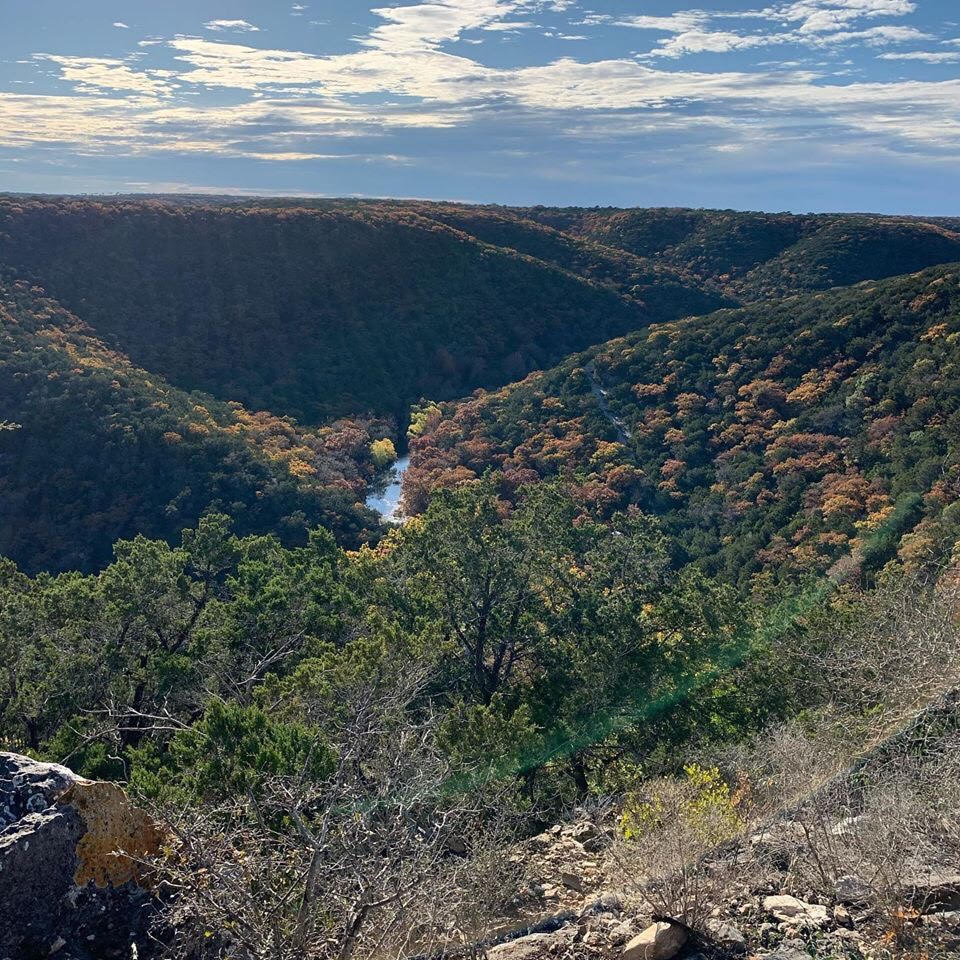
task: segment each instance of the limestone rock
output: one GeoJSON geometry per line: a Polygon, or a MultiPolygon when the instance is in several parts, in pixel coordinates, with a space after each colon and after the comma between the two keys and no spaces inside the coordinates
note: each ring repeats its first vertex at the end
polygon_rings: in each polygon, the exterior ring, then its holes
{"type": "Polygon", "coordinates": [[[70,807],[78,813],[86,829],[77,846],[77,865],[74,881],[79,887],[91,882],[98,887],[118,886],[141,879],[142,870],[137,860],[158,853],[163,836],[151,817],[131,804],[126,795],[116,784],[78,780],[57,801],[60,806],[70,807]]]}
{"type": "Polygon", "coordinates": [[[567,926],[554,932],[532,934],[502,943],[492,947],[487,952],[488,960],[536,960],[561,955],[567,951],[577,936],[577,927],[567,926]]]}
{"type": "Polygon", "coordinates": [[[40,763],[14,754],[0,754],[0,956],[10,957],[47,954],[62,940],[56,956],[69,960],[106,957],[118,943],[128,956],[131,938],[144,930],[152,905],[152,895],[137,885],[142,873],[135,859],[158,852],[162,835],[149,816],[135,808],[117,785],[83,780],[61,765],[40,763]]]}
{"type": "Polygon", "coordinates": [[[948,870],[928,869],[906,879],[903,883],[904,896],[916,906],[925,911],[951,910],[960,908],[960,873],[948,870]]]}
{"type": "Polygon", "coordinates": [[[872,891],[868,883],[853,875],[846,875],[838,878],[834,886],[834,891],[837,898],[843,904],[860,904],[868,902],[871,898],[872,891]]]}
{"type": "Polygon", "coordinates": [[[707,922],[707,929],[712,940],[727,952],[739,954],[747,952],[747,944],[743,933],[736,927],[731,924],[717,920],[707,922]]]}
{"type": "Polygon", "coordinates": [[[630,940],[637,934],[634,925],[629,921],[622,921],[612,927],[609,933],[610,942],[616,945],[624,944],[630,940]]]}
{"type": "Polygon", "coordinates": [[[783,947],[767,955],[766,960],[810,960],[810,954],[805,950],[795,947],[783,947]]]}
{"type": "Polygon", "coordinates": [[[55,764],[38,763],[29,758],[13,754],[0,753],[0,830],[18,822],[31,813],[40,813],[51,807],[58,798],[80,779],[68,768],[55,764]]]}
{"type": "Polygon", "coordinates": [[[623,960],[670,960],[680,952],[688,938],[687,932],[680,926],[664,922],[658,922],[651,925],[629,942],[624,949],[622,956],[623,960]]]}
{"type": "Polygon", "coordinates": [[[767,896],[763,901],[763,908],[779,920],[786,922],[816,926],[824,924],[827,919],[827,908],[821,905],[810,904],[789,895],[767,896]]]}
{"type": "Polygon", "coordinates": [[[71,886],[76,866],[76,846],[83,833],[82,821],[75,813],[50,809],[26,814],[18,821],[6,827],[0,835],[0,955],[16,956],[23,945],[42,940],[50,929],[52,904],[64,897],[71,886]]]}
{"type": "Polygon", "coordinates": [[[572,837],[579,842],[583,843],[584,840],[598,836],[600,832],[596,825],[590,822],[583,822],[574,826],[571,832],[572,837]]]}

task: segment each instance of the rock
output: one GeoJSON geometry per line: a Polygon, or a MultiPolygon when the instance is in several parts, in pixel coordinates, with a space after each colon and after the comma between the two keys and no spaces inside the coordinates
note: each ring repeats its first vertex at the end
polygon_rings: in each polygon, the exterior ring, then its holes
{"type": "Polygon", "coordinates": [[[29,758],[13,754],[0,753],[0,831],[24,818],[27,814],[45,812],[78,778],[68,768],[55,764],[38,763],[29,758]]]}
{"type": "Polygon", "coordinates": [[[827,919],[827,908],[821,905],[811,904],[788,895],[767,896],[763,901],[763,909],[779,920],[785,922],[815,926],[823,925],[827,919]]]}
{"type": "Polygon", "coordinates": [[[848,929],[852,929],[854,925],[852,917],[848,909],[841,904],[834,907],[832,912],[833,918],[839,927],[848,929]]]}
{"type": "Polygon", "coordinates": [[[764,922],[760,924],[758,932],[762,940],[765,942],[769,941],[771,938],[777,931],[776,925],[769,922],[764,922]]]}
{"type": "Polygon", "coordinates": [[[837,899],[843,904],[859,904],[868,902],[872,896],[871,887],[864,881],[854,875],[846,875],[839,878],[835,883],[834,890],[837,899]]]}
{"type": "Polygon", "coordinates": [[[466,843],[462,837],[455,836],[447,837],[446,846],[448,852],[455,856],[466,856],[468,852],[468,848],[466,843]]]}
{"type": "Polygon", "coordinates": [[[628,942],[622,954],[623,960],[670,960],[679,953],[686,943],[688,938],[687,932],[681,927],[665,922],[658,922],[649,926],[641,933],[628,942]]]}
{"type": "Polygon", "coordinates": [[[582,879],[579,874],[574,871],[572,867],[567,867],[561,873],[561,883],[568,889],[578,892],[584,892],[584,884],[582,879]]]}
{"type": "Polygon", "coordinates": [[[553,843],[552,837],[547,833],[541,833],[531,838],[528,842],[531,848],[537,852],[545,852],[551,848],[553,843]]]}
{"type": "Polygon", "coordinates": [[[586,839],[597,836],[600,832],[596,825],[591,822],[587,821],[578,824],[574,826],[571,832],[571,836],[576,840],[582,843],[586,839]]]}
{"type": "Polygon", "coordinates": [[[932,915],[926,918],[926,922],[945,927],[948,929],[960,931],[960,911],[951,911],[932,915]]]}
{"type": "Polygon", "coordinates": [[[904,897],[921,910],[933,912],[960,908],[960,873],[936,869],[931,869],[905,879],[902,885],[904,897]]]}
{"type": "Polygon", "coordinates": [[[637,934],[634,925],[628,921],[622,921],[614,926],[609,932],[609,939],[611,943],[618,946],[625,943],[630,940],[637,934]]]}
{"type": "Polygon", "coordinates": [[[864,818],[860,815],[843,819],[833,826],[829,831],[832,836],[841,838],[845,837],[854,836],[859,828],[863,825],[864,818]]]}
{"type": "Polygon", "coordinates": [[[566,926],[555,932],[532,934],[502,943],[490,948],[487,952],[487,960],[536,960],[562,954],[569,950],[579,932],[575,926],[566,926]]]}
{"type": "Polygon", "coordinates": [[[36,943],[43,943],[55,934],[56,903],[62,900],[72,886],[77,863],[76,847],[84,831],[80,817],[73,811],[46,810],[27,814],[0,834],[0,902],[3,908],[0,918],[0,951],[4,956],[17,955],[36,943]]]}
{"type": "Polygon", "coordinates": [[[572,839],[581,844],[587,853],[597,853],[609,845],[609,839],[600,829],[597,825],[591,822],[582,822],[574,827],[571,833],[572,839]]]}
{"type": "Polygon", "coordinates": [[[605,891],[586,905],[583,912],[618,914],[622,913],[624,906],[623,899],[616,893],[605,891]]]}
{"type": "Polygon", "coordinates": [[[810,954],[807,951],[797,947],[787,946],[789,947],[781,947],[766,956],[766,960],[811,960],[810,954]]]}
{"type": "Polygon", "coordinates": [[[152,908],[152,894],[138,886],[142,872],[134,857],[150,856],[159,850],[162,834],[147,815],[130,804],[122,790],[114,784],[86,781],[57,764],[44,764],[13,754],[0,754],[0,956],[48,955],[59,941],[58,958],[103,957],[118,949],[129,957],[131,940],[143,934],[152,908]]]}
{"type": "Polygon", "coordinates": [[[707,922],[707,929],[712,940],[719,946],[729,953],[747,953],[746,939],[740,930],[731,924],[716,920],[707,922]]]}

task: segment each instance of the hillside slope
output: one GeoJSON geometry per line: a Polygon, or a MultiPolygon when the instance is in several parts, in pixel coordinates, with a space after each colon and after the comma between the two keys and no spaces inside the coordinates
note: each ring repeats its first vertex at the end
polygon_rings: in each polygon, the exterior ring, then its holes
{"type": "Polygon", "coordinates": [[[841,568],[851,554],[854,568],[870,569],[897,550],[919,563],[956,534],[960,515],[960,269],[955,264],[895,279],[659,325],[600,346],[513,386],[430,411],[422,437],[414,440],[405,496],[413,510],[421,508],[430,490],[466,480],[492,465],[503,471],[505,493],[537,478],[561,474],[577,478],[583,499],[613,509],[633,504],[662,515],[677,539],[679,556],[736,580],[766,569],[784,577],[841,568]]]}
{"type": "Polygon", "coordinates": [[[537,208],[523,211],[523,215],[576,236],[589,239],[686,271],[694,277],[718,284],[729,295],[746,302],[905,274],[938,264],[960,260],[960,234],[956,221],[861,215],[799,215],[675,209],[626,210],[608,209],[590,210],[537,208]]]}
{"type": "Polygon", "coordinates": [[[604,263],[605,276],[616,274],[615,283],[597,283],[573,273],[575,256],[560,265],[487,243],[408,208],[384,205],[338,208],[185,205],[136,201],[99,202],[0,199],[0,262],[13,276],[38,284],[91,327],[101,339],[176,385],[316,423],[333,416],[369,411],[403,417],[409,404],[423,396],[451,398],[483,386],[498,386],[557,361],[569,353],[646,324],[722,305],[724,300],[674,276],[669,267],[635,278],[635,264],[604,263]],[[642,297],[621,297],[621,289],[642,284],[642,297]]]}
{"type": "Polygon", "coordinates": [[[177,389],[106,347],[84,325],[57,305],[22,286],[0,287],[0,555],[11,558],[27,570],[97,569],[109,560],[113,541],[140,533],[172,540],[209,508],[225,510],[235,517],[239,530],[276,533],[287,542],[298,542],[307,526],[326,525],[346,543],[364,541],[377,526],[377,518],[360,504],[373,471],[369,448],[371,440],[391,433],[393,424],[370,419],[343,421],[316,431],[303,431],[290,421],[177,389]]]}

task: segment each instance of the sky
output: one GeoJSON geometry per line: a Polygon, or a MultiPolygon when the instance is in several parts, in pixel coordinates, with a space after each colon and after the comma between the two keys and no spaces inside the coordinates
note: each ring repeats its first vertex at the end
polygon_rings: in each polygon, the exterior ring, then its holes
{"type": "Polygon", "coordinates": [[[252,0],[0,0],[0,191],[93,194],[163,192],[426,198],[511,204],[681,206],[804,211],[848,210],[960,216],[960,0],[704,0],[703,7],[665,0],[252,0]]]}

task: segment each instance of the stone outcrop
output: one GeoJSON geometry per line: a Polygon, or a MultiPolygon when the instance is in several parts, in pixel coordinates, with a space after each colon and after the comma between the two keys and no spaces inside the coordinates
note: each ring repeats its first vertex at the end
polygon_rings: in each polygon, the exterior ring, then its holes
{"type": "Polygon", "coordinates": [[[682,927],[668,922],[655,922],[631,940],[623,950],[623,960],[670,960],[678,954],[687,942],[688,936],[687,931],[682,927]]]}
{"type": "Polygon", "coordinates": [[[141,859],[157,853],[163,836],[149,816],[132,805],[117,785],[84,780],[62,766],[37,762],[17,754],[0,753],[0,959],[54,953],[65,960],[83,960],[131,955],[131,938],[141,937],[152,914],[153,898],[147,889],[141,859]]]}
{"type": "Polygon", "coordinates": [[[827,922],[827,908],[821,905],[808,903],[792,896],[786,895],[767,896],[763,901],[763,908],[781,921],[814,926],[821,926],[827,922]]]}

